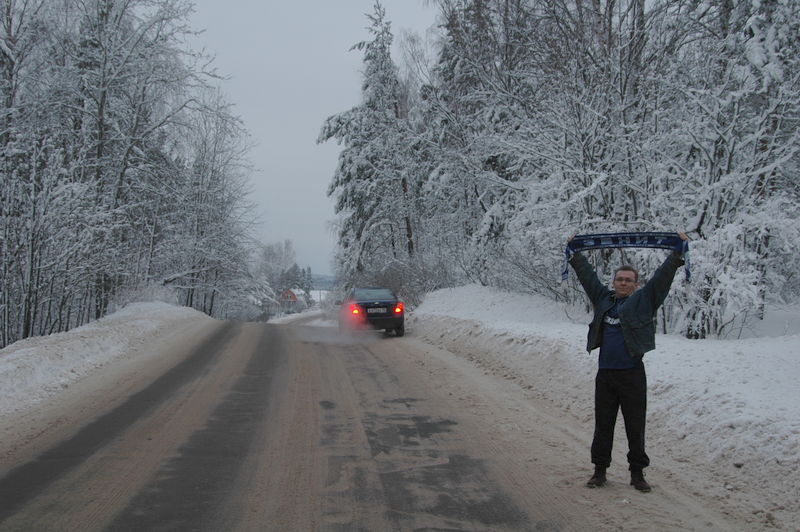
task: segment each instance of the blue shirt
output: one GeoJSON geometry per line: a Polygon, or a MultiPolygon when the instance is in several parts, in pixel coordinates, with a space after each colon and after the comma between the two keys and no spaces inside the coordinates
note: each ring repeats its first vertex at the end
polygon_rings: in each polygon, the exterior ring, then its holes
{"type": "Polygon", "coordinates": [[[637,367],[641,362],[641,358],[635,358],[631,357],[625,343],[619,318],[619,307],[622,301],[616,300],[614,305],[605,315],[603,319],[602,332],[602,340],[599,355],[599,369],[629,369],[637,367]]]}

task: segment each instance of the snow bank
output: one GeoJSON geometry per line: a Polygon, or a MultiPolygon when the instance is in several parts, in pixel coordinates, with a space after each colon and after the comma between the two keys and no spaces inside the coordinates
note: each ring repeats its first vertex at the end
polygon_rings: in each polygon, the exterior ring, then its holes
{"type": "MultiPolygon", "coordinates": [[[[696,487],[734,505],[749,505],[751,514],[762,523],[794,526],[800,516],[800,411],[798,387],[800,380],[800,335],[741,340],[688,340],[681,337],[658,335],[656,350],[645,355],[649,386],[648,409],[648,450],[655,465],[662,456],[685,470],[696,468],[706,470],[710,484],[696,487]]],[[[411,332],[416,336],[476,362],[493,373],[513,381],[591,427],[593,416],[593,379],[596,372],[596,353],[586,354],[585,339],[590,316],[539,297],[499,292],[485,287],[469,286],[438,291],[429,295],[409,319],[411,332]]]]}
{"type": "Polygon", "coordinates": [[[0,350],[0,416],[16,412],[22,407],[40,402],[66,388],[92,371],[122,357],[130,356],[158,332],[188,318],[212,320],[203,314],[192,309],[157,302],[130,304],[123,309],[96,321],[69,331],[44,337],[35,337],[19,341],[0,350]]]}

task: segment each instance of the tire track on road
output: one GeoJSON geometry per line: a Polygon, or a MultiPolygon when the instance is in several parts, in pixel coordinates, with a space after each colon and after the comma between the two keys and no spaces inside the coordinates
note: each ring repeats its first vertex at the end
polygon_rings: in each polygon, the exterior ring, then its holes
{"type": "Polygon", "coordinates": [[[236,336],[238,327],[228,322],[214,332],[203,345],[197,348],[186,358],[145,388],[131,396],[128,400],[79,429],[73,436],[46,451],[33,460],[12,469],[0,479],[0,525],[53,484],[81,465],[91,456],[118,437],[133,424],[148,415],[185,385],[196,379],[212,365],[224,350],[224,346],[236,336]]]}
{"type": "Polygon", "coordinates": [[[150,483],[145,486],[115,518],[107,530],[124,530],[172,531],[177,530],[235,530],[244,510],[238,503],[244,496],[238,483],[244,466],[262,426],[268,423],[267,413],[272,396],[275,376],[279,374],[279,367],[286,364],[287,353],[283,341],[284,335],[271,325],[263,326],[258,346],[247,355],[248,361],[244,371],[211,414],[205,426],[195,432],[177,450],[177,455],[163,465],[150,483]]]}

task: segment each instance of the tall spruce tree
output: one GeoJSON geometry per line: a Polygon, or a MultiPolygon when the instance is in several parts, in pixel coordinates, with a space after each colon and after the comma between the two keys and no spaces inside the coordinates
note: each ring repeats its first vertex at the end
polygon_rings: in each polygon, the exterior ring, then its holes
{"type": "Polygon", "coordinates": [[[403,260],[413,256],[415,239],[411,209],[413,193],[405,170],[403,147],[409,144],[403,135],[405,114],[396,67],[391,57],[393,35],[383,7],[376,1],[373,15],[368,15],[372,40],[357,43],[353,48],[364,52],[364,67],[361,104],[347,111],[329,117],[322,127],[318,142],[323,142],[334,138],[344,146],[327,193],[335,198],[335,209],[338,215],[340,253],[339,263],[345,278],[355,278],[388,266],[394,261],[403,260]]]}

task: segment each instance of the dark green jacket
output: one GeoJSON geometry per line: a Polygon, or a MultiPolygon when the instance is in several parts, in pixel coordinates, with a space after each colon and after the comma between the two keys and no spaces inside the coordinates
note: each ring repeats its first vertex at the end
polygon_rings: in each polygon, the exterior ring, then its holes
{"type": "MultiPolygon", "coordinates": [[[[619,310],[620,323],[625,343],[629,353],[635,357],[642,357],[644,353],[655,348],[656,313],[668,294],[676,271],[684,262],[680,253],[671,252],[664,262],[656,271],[647,283],[621,302],[619,310]]],[[[586,258],[577,252],[570,258],[570,263],[594,307],[594,317],[588,334],[587,351],[591,351],[600,346],[602,338],[602,327],[604,316],[615,303],[614,291],[601,283],[594,269],[586,258]]]]}

